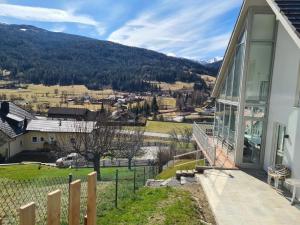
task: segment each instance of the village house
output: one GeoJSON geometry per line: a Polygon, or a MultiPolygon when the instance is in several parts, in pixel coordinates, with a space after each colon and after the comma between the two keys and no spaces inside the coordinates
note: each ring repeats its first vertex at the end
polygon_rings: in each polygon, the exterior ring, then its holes
{"type": "MultiPolygon", "coordinates": [[[[92,131],[94,122],[90,121],[64,120],[55,118],[49,119],[45,118],[39,119],[25,110],[11,102],[3,101],[0,106],[0,157],[1,161],[5,161],[19,153],[25,151],[41,151],[51,144],[58,141],[62,143],[66,147],[70,147],[72,143],[72,137],[74,137],[74,133],[84,133],[92,131]]],[[[66,115],[77,115],[79,114],[71,113],[66,115]]],[[[67,118],[62,113],[63,118],[67,118]]]]}
{"type": "Polygon", "coordinates": [[[36,119],[32,114],[10,102],[2,101],[0,104],[0,154],[2,158],[7,159],[23,150],[25,142],[24,141],[24,134],[26,133],[26,129],[30,121],[36,119]]]}
{"type": "Polygon", "coordinates": [[[48,111],[48,118],[57,119],[68,120],[66,119],[80,120],[91,121],[95,121],[98,114],[98,112],[92,111],[88,110],[90,109],[80,108],[60,107],[50,107],[48,111]]]}

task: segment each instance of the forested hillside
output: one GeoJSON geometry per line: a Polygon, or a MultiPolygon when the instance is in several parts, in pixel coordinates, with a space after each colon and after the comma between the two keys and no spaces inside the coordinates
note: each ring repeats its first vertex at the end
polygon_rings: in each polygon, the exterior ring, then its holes
{"type": "Polygon", "coordinates": [[[107,86],[111,86],[116,90],[139,91],[150,90],[156,88],[148,81],[157,81],[170,82],[181,81],[190,82],[199,81],[199,74],[205,74],[216,75],[216,69],[185,59],[170,57],[160,53],[144,49],[126,46],[106,41],[102,41],[85,37],[61,33],[52,32],[31,26],[23,25],[14,25],[0,24],[0,69],[5,69],[11,71],[9,78],[23,82],[40,83],[48,85],[61,84],[59,85],[80,84],[84,84],[91,89],[98,89],[107,86]]]}

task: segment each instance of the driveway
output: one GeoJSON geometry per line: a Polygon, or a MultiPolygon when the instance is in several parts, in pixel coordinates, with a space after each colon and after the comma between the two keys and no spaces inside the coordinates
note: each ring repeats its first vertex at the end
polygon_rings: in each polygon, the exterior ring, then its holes
{"type": "Polygon", "coordinates": [[[266,183],[240,170],[206,170],[204,175],[197,175],[196,178],[201,183],[216,219],[217,224],[222,225],[300,225],[300,212],[299,205],[293,206],[291,205],[289,200],[287,199],[266,183]]]}

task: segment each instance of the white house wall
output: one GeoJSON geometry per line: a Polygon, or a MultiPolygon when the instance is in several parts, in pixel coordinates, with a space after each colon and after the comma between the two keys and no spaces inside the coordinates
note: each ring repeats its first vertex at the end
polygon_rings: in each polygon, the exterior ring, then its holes
{"type": "Polygon", "coordinates": [[[267,129],[266,146],[265,150],[264,169],[267,170],[267,167],[272,164],[272,154],[274,138],[274,123],[278,122],[285,125],[288,128],[286,133],[290,136],[285,141],[285,146],[284,163],[291,167],[293,177],[300,178],[300,109],[295,106],[295,102],[297,89],[297,85],[299,73],[300,51],[298,47],[284,28],[280,22],[278,28],[273,71],[272,85],[270,98],[269,115],[267,129]]]}

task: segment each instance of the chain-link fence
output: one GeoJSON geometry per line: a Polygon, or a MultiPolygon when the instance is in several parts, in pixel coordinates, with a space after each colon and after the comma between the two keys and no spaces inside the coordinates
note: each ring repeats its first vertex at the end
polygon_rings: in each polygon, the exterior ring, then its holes
{"type": "MultiPolygon", "coordinates": [[[[58,189],[62,190],[61,211],[62,224],[68,224],[69,184],[73,181],[80,179],[81,181],[81,208],[80,212],[81,222],[83,222],[83,219],[86,213],[87,191],[87,176],[74,176],[70,175],[65,177],[44,178],[26,179],[27,180],[20,179],[16,180],[4,178],[0,178],[0,216],[4,225],[14,225],[19,223],[18,210],[21,206],[30,202],[36,202],[36,224],[41,225],[46,224],[47,210],[47,194],[58,189]]],[[[97,214],[99,218],[114,208],[118,207],[122,201],[135,196],[135,191],[144,185],[147,179],[155,177],[157,173],[157,168],[153,166],[146,167],[137,167],[129,170],[114,168],[110,173],[102,174],[101,181],[97,181],[97,214]]]]}

